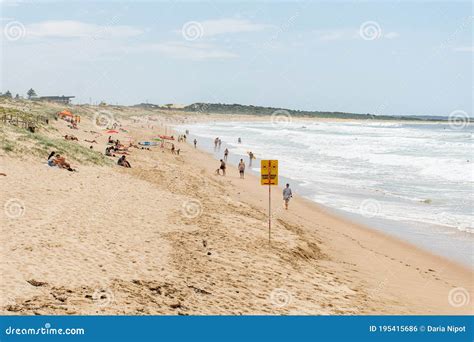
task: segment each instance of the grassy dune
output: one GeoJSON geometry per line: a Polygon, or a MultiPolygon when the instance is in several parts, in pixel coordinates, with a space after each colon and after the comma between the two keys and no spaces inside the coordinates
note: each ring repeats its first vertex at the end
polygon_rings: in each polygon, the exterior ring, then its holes
{"type": "MultiPolygon", "coordinates": [[[[72,141],[68,141],[58,137],[58,133],[56,128],[38,120],[35,134],[25,128],[6,123],[0,122],[0,149],[9,155],[26,157],[31,156],[46,158],[51,151],[55,151],[61,154],[67,155],[68,159],[81,164],[90,165],[110,165],[111,161],[105,157],[102,153],[90,149],[72,141]]],[[[53,120],[56,112],[64,108],[56,104],[37,103],[29,101],[2,101],[0,104],[0,116],[4,114],[12,115],[20,120],[34,121],[37,116],[41,115],[53,120]]]]}

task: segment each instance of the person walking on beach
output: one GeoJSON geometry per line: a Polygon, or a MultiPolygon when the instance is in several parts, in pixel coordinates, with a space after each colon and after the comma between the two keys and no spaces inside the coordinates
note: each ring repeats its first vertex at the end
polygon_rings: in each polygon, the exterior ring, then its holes
{"type": "Polygon", "coordinates": [[[292,191],[289,184],[286,184],[286,186],[283,190],[283,198],[285,205],[285,209],[288,210],[288,206],[290,199],[292,196],[292,191]]]}
{"type": "Polygon", "coordinates": [[[238,168],[241,180],[242,179],[244,179],[245,165],[244,161],[242,160],[244,159],[240,159],[240,161],[238,165],[238,168]]]}
{"type": "Polygon", "coordinates": [[[224,160],[220,159],[220,163],[221,163],[219,168],[216,171],[217,174],[220,175],[220,170],[222,170],[223,174],[224,177],[226,174],[226,162],[225,164],[224,160]]]}
{"type": "Polygon", "coordinates": [[[219,138],[217,136],[214,141],[214,147],[216,151],[219,142],[219,138]]]}
{"type": "Polygon", "coordinates": [[[252,160],[254,159],[254,155],[253,152],[250,151],[248,154],[249,154],[249,167],[253,166],[252,165],[252,160]]]}
{"type": "Polygon", "coordinates": [[[224,160],[227,161],[228,156],[229,152],[230,151],[226,148],[224,152],[224,160]]]}
{"type": "Polygon", "coordinates": [[[194,148],[198,147],[197,146],[197,139],[194,139],[194,148]]]}
{"type": "Polygon", "coordinates": [[[220,138],[218,140],[218,147],[220,150],[222,142],[220,138]]]}

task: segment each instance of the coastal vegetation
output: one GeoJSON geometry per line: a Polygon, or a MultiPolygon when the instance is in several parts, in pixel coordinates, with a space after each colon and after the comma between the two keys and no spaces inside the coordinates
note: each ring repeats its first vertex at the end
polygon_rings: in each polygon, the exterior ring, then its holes
{"type": "Polygon", "coordinates": [[[184,111],[191,112],[209,113],[228,114],[255,115],[269,115],[278,114],[282,115],[287,114],[298,117],[330,118],[347,119],[360,119],[365,120],[369,119],[386,120],[402,120],[419,121],[428,119],[429,120],[444,121],[446,118],[439,118],[433,119],[420,116],[400,116],[378,115],[368,113],[364,114],[341,112],[317,111],[309,111],[295,110],[280,108],[249,105],[235,104],[211,103],[195,103],[183,108],[184,111]]]}

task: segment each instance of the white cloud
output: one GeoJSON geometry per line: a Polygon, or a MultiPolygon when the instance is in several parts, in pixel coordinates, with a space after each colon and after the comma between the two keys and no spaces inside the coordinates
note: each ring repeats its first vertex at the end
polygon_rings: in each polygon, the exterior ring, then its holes
{"type": "Polygon", "coordinates": [[[27,37],[45,37],[68,38],[82,38],[86,37],[99,38],[119,38],[135,36],[141,34],[143,31],[134,27],[122,25],[100,25],[81,22],[79,21],[65,20],[63,21],[46,21],[27,25],[26,28],[27,37]]]}
{"type": "Polygon", "coordinates": [[[135,47],[130,50],[133,52],[158,51],[174,58],[200,60],[209,59],[226,59],[239,57],[236,54],[219,48],[214,45],[209,44],[186,42],[166,42],[164,43],[148,44],[135,47]]]}
{"type": "Polygon", "coordinates": [[[316,36],[317,40],[324,41],[334,41],[338,40],[347,39],[347,37],[350,37],[350,33],[354,31],[351,30],[333,29],[335,30],[315,30],[311,32],[316,36]]]}
{"type": "MultiPolygon", "coordinates": [[[[333,29],[331,30],[314,30],[312,34],[316,35],[317,39],[321,41],[335,41],[348,40],[361,39],[360,32],[358,29],[333,29]]],[[[400,33],[391,31],[385,34],[382,32],[379,39],[395,39],[400,37],[400,33]]]]}
{"type": "Polygon", "coordinates": [[[459,52],[474,52],[474,46],[462,46],[464,47],[460,47],[454,48],[454,51],[459,52]]]}
{"type": "Polygon", "coordinates": [[[0,0],[0,6],[3,6],[16,7],[23,3],[24,3],[24,1],[18,0],[0,0]]]}
{"type": "MultiPolygon", "coordinates": [[[[209,37],[218,35],[231,33],[252,32],[261,31],[271,26],[261,24],[253,23],[251,21],[243,19],[224,18],[220,19],[208,20],[197,22],[202,28],[202,37],[209,37]]],[[[175,31],[181,33],[181,29],[175,31]]]]}

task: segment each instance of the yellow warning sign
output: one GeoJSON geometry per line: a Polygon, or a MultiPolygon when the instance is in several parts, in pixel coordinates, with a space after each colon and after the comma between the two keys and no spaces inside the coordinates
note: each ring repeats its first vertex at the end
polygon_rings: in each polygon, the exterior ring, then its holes
{"type": "Polygon", "coordinates": [[[261,185],[278,185],[278,160],[261,160],[261,185]]]}

